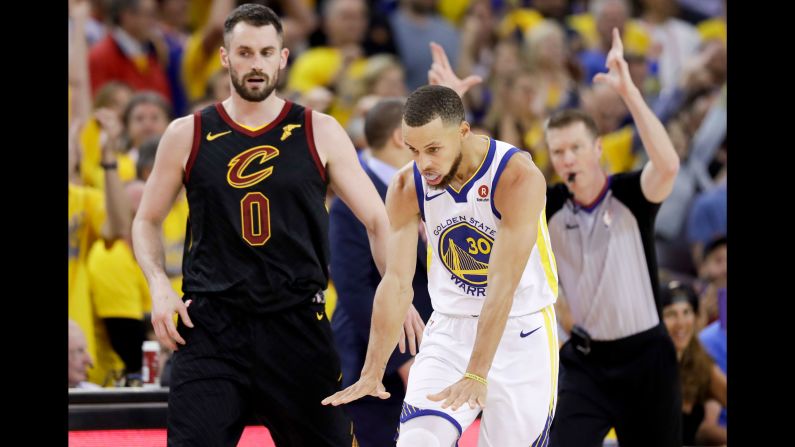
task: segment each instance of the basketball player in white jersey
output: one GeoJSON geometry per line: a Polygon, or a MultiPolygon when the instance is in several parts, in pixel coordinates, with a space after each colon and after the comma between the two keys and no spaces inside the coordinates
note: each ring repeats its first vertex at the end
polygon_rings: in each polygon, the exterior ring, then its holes
{"type": "Polygon", "coordinates": [[[546,186],[544,177],[527,154],[503,142],[473,134],[464,118],[464,107],[456,91],[436,85],[421,87],[410,95],[404,109],[402,129],[405,142],[414,154],[414,161],[400,170],[388,189],[386,205],[391,227],[386,272],[376,292],[367,357],[358,382],[323,400],[323,404],[341,405],[366,395],[388,398],[381,381],[387,359],[399,338],[402,318],[411,303],[419,220],[423,219],[429,245],[429,289],[434,311],[426,327],[420,349],[411,370],[400,423],[398,447],[452,447],[482,410],[479,446],[546,446],[557,394],[558,354],[553,305],[556,299],[558,280],[544,213],[546,186]]]}

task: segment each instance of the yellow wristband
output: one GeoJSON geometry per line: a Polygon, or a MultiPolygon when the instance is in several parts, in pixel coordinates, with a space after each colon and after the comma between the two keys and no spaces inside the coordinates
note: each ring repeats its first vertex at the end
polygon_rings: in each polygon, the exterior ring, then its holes
{"type": "Polygon", "coordinates": [[[483,385],[487,385],[487,380],[484,378],[475,374],[469,373],[468,372],[464,374],[465,379],[466,378],[471,379],[483,384],[483,385]]]}

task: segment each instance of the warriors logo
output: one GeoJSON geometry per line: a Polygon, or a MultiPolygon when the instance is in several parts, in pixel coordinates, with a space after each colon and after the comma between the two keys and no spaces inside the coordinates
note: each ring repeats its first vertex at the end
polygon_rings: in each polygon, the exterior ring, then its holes
{"type": "Polygon", "coordinates": [[[485,296],[485,288],[487,284],[488,266],[490,254],[494,241],[490,236],[466,222],[461,222],[446,229],[440,236],[438,251],[445,266],[452,275],[451,279],[468,294],[478,296],[485,296]]]}

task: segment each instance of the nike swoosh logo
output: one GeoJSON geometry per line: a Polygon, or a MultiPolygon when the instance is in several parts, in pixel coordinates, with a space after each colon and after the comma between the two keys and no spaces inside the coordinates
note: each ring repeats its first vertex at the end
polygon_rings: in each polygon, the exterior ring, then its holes
{"type": "Polygon", "coordinates": [[[444,191],[441,192],[433,196],[429,196],[427,192],[426,193],[425,195],[426,201],[429,201],[444,194],[446,192],[444,191]]]}
{"type": "Polygon", "coordinates": [[[212,141],[218,138],[227,134],[231,133],[231,130],[213,135],[212,132],[208,132],[207,136],[206,137],[207,141],[212,141]]]}
{"type": "Polygon", "coordinates": [[[318,320],[322,320],[323,319],[324,313],[320,312],[316,312],[316,316],[318,320]]]}
{"type": "Polygon", "coordinates": [[[539,327],[527,333],[525,333],[522,331],[520,331],[520,337],[524,338],[532,334],[536,331],[542,327],[540,325],[539,327]]]}
{"type": "Polygon", "coordinates": [[[568,230],[570,229],[574,229],[579,228],[579,225],[577,224],[565,224],[565,228],[568,230]]]}

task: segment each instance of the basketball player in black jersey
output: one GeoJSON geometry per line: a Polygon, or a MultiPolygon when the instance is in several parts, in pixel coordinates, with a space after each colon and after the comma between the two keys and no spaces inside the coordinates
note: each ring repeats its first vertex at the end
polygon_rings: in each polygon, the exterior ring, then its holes
{"type": "MultiPolygon", "coordinates": [[[[328,216],[324,203],[327,186],[331,186],[368,229],[374,259],[382,272],[388,221],[380,197],[359,164],[351,141],[335,119],[274,96],[273,92],[290,51],[283,47],[282,24],[271,9],[248,3],[235,9],[226,19],[221,59],[230,74],[233,91],[229,99],[172,122],[163,136],[133,228],[134,252],[148,281],[153,301],[152,322],[159,341],[174,350],[168,417],[168,446],[236,446],[246,423],[255,418],[268,427],[277,446],[355,446],[350,423],[341,408],[321,406],[320,399],[340,389],[340,367],[322,297],[328,281],[328,216]],[[190,212],[186,232],[183,266],[183,299],[171,287],[165,270],[160,226],[183,183],[186,188],[190,212]],[[180,317],[176,327],[173,318],[176,312],[180,317]]],[[[421,333],[421,320],[415,310],[406,320],[410,344],[414,342],[413,329],[421,333]]]]}

